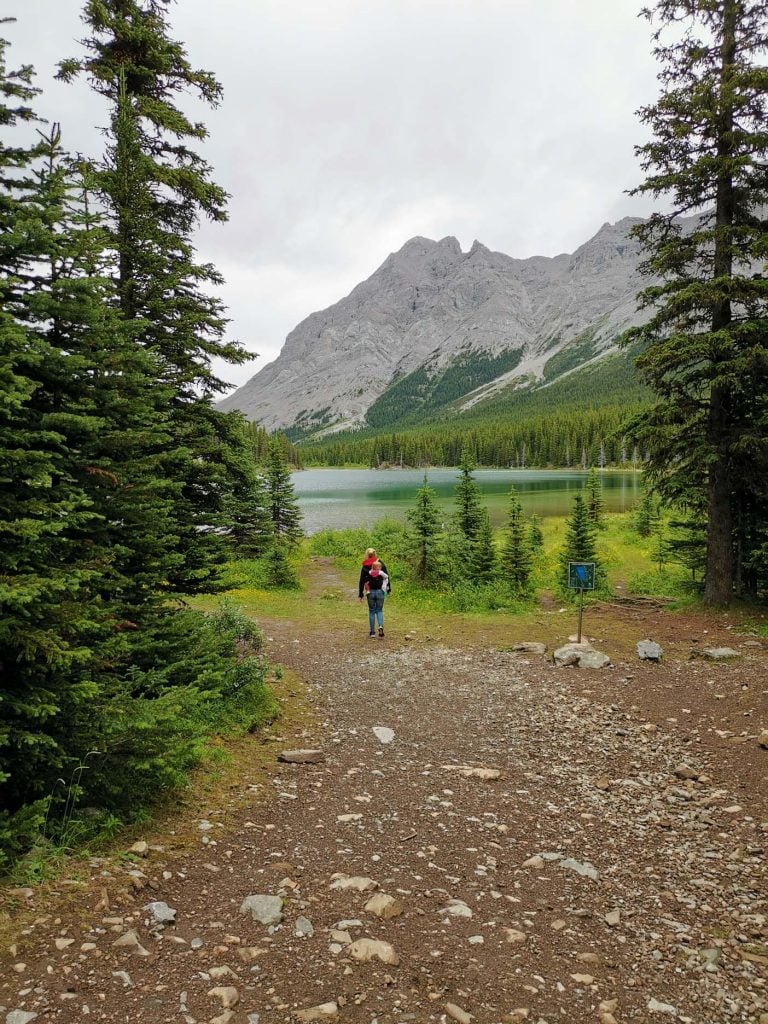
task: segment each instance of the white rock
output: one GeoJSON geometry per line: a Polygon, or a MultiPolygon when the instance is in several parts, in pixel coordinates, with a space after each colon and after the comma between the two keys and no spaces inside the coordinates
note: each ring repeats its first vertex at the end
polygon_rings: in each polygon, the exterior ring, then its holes
{"type": "Polygon", "coordinates": [[[338,1006],[335,1001],[331,1001],[309,1008],[303,1010],[295,1011],[294,1016],[299,1020],[305,1022],[310,1022],[321,1021],[334,1018],[338,1016],[338,1006]]]}
{"type": "Polygon", "coordinates": [[[128,972],[122,970],[118,971],[113,971],[111,976],[120,980],[125,988],[133,988],[134,984],[128,972]]]}
{"type": "Polygon", "coordinates": [[[388,727],[380,726],[374,726],[372,730],[376,737],[381,743],[387,745],[393,742],[395,735],[394,730],[388,727]]]}
{"type": "Polygon", "coordinates": [[[464,901],[457,899],[451,899],[446,907],[442,908],[439,913],[456,917],[469,918],[473,918],[473,911],[464,901]]]}
{"type": "Polygon", "coordinates": [[[297,937],[303,936],[310,937],[314,934],[314,928],[312,922],[307,918],[303,916],[298,916],[295,922],[294,933],[297,937]]]}
{"type": "Polygon", "coordinates": [[[150,955],[147,949],[143,947],[135,930],[130,930],[112,943],[114,948],[123,948],[129,950],[133,955],[146,956],[150,955]]]}
{"type": "Polygon", "coordinates": [[[598,880],[598,870],[589,862],[580,862],[571,858],[565,858],[558,863],[559,867],[571,870],[582,876],[587,877],[593,880],[598,880]]]}
{"type": "Polygon", "coordinates": [[[506,941],[513,944],[521,944],[527,942],[527,937],[526,933],[520,930],[512,928],[505,928],[504,931],[506,937],[506,941]]]}
{"type": "Polygon", "coordinates": [[[446,1013],[454,1020],[462,1024],[471,1024],[472,1019],[472,1015],[454,1003],[446,1003],[445,1006],[446,1013]]]}
{"type": "Polygon", "coordinates": [[[362,892],[371,891],[378,888],[378,883],[370,878],[362,876],[352,876],[340,875],[331,882],[330,888],[337,890],[353,890],[362,892]]]}
{"type": "Polygon", "coordinates": [[[9,1012],[6,1017],[6,1024],[28,1024],[39,1016],[36,1012],[26,1011],[20,1009],[16,1009],[9,1012]]]}
{"type": "Polygon", "coordinates": [[[658,1001],[654,998],[650,998],[647,1004],[647,1008],[651,1013],[665,1014],[671,1016],[677,1016],[678,1012],[676,1008],[670,1004],[658,1001]]]}
{"type": "Polygon", "coordinates": [[[207,992],[208,997],[220,999],[223,1009],[230,1009],[237,1005],[239,1001],[239,995],[237,989],[232,986],[222,986],[213,988],[207,992]]]}
{"type": "Polygon", "coordinates": [[[393,946],[388,942],[366,938],[361,938],[352,943],[348,948],[348,953],[354,959],[361,961],[370,961],[374,959],[378,959],[387,964],[398,966],[399,958],[393,946]]]}

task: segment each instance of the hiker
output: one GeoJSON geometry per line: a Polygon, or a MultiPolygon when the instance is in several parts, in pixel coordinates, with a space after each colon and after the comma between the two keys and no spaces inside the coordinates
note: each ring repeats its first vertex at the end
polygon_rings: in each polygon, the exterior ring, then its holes
{"type": "Polygon", "coordinates": [[[369,638],[376,638],[375,626],[378,621],[378,637],[384,638],[383,617],[383,607],[389,581],[388,575],[383,571],[381,562],[377,558],[369,567],[367,580],[364,585],[365,592],[367,597],[369,613],[369,638]]]}
{"type": "MultiPolygon", "coordinates": [[[[365,558],[362,564],[359,582],[358,594],[359,600],[362,600],[366,584],[370,570],[374,562],[378,560],[376,550],[369,547],[366,551],[365,558]]],[[[389,573],[385,564],[379,560],[381,567],[381,571],[389,577],[389,573]]],[[[391,593],[391,584],[388,578],[386,593],[391,593]]]]}

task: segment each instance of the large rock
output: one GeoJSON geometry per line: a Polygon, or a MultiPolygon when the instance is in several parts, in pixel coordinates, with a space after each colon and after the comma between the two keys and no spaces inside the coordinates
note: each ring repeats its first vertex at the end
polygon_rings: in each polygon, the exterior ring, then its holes
{"type": "Polygon", "coordinates": [[[661,646],[656,642],[649,640],[642,640],[637,643],[636,648],[638,656],[642,660],[646,660],[657,663],[661,661],[663,653],[661,646]]]}
{"type": "Polygon", "coordinates": [[[560,667],[572,666],[589,669],[599,669],[607,667],[611,664],[610,658],[605,654],[596,650],[587,643],[569,643],[555,650],[553,656],[555,664],[560,667]]]}

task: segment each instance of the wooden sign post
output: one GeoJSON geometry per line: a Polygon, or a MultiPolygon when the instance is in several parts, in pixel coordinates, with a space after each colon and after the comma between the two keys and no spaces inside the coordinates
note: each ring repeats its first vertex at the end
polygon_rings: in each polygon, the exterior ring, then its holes
{"type": "Polygon", "coordinates": [[[584,590],[595,590],[595,562],[568,562],[568,588],[578,590],[579,594],[579,605],[578,622],[577,643],[581,643],[582,633],[583,603],[584,590]]]}

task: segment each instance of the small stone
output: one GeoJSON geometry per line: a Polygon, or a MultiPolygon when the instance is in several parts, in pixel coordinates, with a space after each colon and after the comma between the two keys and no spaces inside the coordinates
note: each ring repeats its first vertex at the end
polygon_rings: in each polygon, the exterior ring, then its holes
{"type": "Polygon", "coordinates": [[[314,933],[314,928],[312,922],[307,918],[303,916],[299,916],[296,920],[294,930],[294,934],[298,937],[302,936],[311,937],[314,933]]]}
{"type": "Polygon", "coordinates": [[[283,901],[281,897],[267,894],[251,894],[244,899],[240,907],[240,914],[246,914],[250,913],[253,920],[264,925],[271,925],[281,923],[283,915],[282,911],[283,901]]]}
{"type": "Polygon", "coordinates": [[[129,852],[142,857],[147,857],[149,850],[149,844],[145,841],[137,841],[129,848],[129,852]]]}
{"type": "Polygon", "coordinates": [[[176,915],[177,911],[169,906],[166,902],[160,901],[154,901],[144,906],[143,909],[149,912],[154,924],[163,926],[163,925],[175,923],[176,915]]]}
{"type": "Polygon", "coordinates": [[[610,787],[610,779],[604,775],[599,777],[595,780],[594,784],[597,789],[601,791],[607,791],[610,787]]]}
{"type": "Polygon", "coordinates": [[[576,958],[579,962],[597,966],[600,962],[600,958],[598,954],[591,952],[585,952],[577,954],[576,958]]]}
{"type": "Polygon", "coordinates": [[[677,766],[674,770],[674,775],[678,778],[685,780],[698,780],[699,777],[699,773],[684,763],[677,766]]]}
{"type": "Polygon", "coordinates": [[[609,1000],[602,1000],[599,1005],[599,1010],[602,1012],[612,1013],[617,1009],[618,1005],[618,999],[614,998],[609,1000]]]}
{"type": "Polygon", "coordinates": [[[545,865],[545,860],[539,855],[534,855],[523,862],[522,867],[527,868],[542,869],[545,865]]]}
{"type": "Polygon", "coordinates": [[[143,947],[135,930],[129,930],[111,944],[115,948],[123,948],[129,950],[131,954],[145,957],[150,955],[147,949],[143,947]]]}
{"type": "Polygon", "coordinates": [[[214,988],[208,991],[207,995],[212,998],[216,998],[220,999],[223,1009],[230,1009],[237,1005],[239,1001],[239,995],[237,989],[232,986],[223,986],[214,988]]]}
{"type": "Polygon", "coordinates": [[[28,1024],[33,1020],[37,1019],[38,1015],[36,1012],[26,1011],[20,1009],[16,1009],[9,1012],[6,1017],[6,1024],[28,1024]]]}
{"type": "Polygon", "coordinates": [[[530,1010],[528,1008],[519,1007],[514,1009],[501,1017],[503,1024],[521,1024],[529,1018],[530,1010]]]}
{"type": "Polygon", "coordinates": [[[353,890],[362,892],[371,891],[378,888],[378,883],[371,878],[360,876],[354,876],[340,875],[331,882],[330,888],[337,890],[353,890]]]}
{"type": "Polygon", "coordinates": [[[758,742],[759,746],[765,749],[768,749],[768,729],[763,729],[758,738],[758,742]]]}
{"type": "Polygon", "coordinates": [[[647,1008],[651,1013],[666,1014],[672,1016],[677,1016],[678,1012],[676,1008],[670,1004],[659,1001],[652,997],[649,1000],[647,1004],[647,1008]]]}
{"type": "Polygon", "coordinates": [[[527,937],[526,933],[520,930],[512,928],[505,928],[504,931],[506,937],[506,941],[513,944],[522,944],[527,941],[527,937]]]}
{"type": "Polygon", "coordinates": [[[20,974],[25,972],[27,966],[25,962],[19,962],[14,964],[12,968],[14,972],[20,974]]]}
{"type": "Polygon", "coordinates": [[[238,978],[234,971],[226,965],[221,966],[215,966],[209,969],[208,972],[212,980],[219,980],[226,977],[238,978]]]}
{"type": "Polygon", "coordinates": [[[360,820],[364,817],[362,813],[345,813],[347,814],[338,815],[336,820],[340,823],[346,823],[360,820]]]}
{"type": "Polygon", "coordinates": [[[112,977],[116,978],[122,982],[124,988],[133,988],[134,984],[130,976],[127,971],[121,970],[112,972],[112,977]]]}
{"type": "Polygon", "coordinates": [[[609,912],[605,915],[604,919],[606,923],[609,927],[614,927],[619,925],[620,921],[621,915],[619,910],[614,910],[609,912]]]}
{"type": "Polygon", "coordinates": [[[325,754],[322,750],[308,749],[282,751],[278,756],[278,761],[286,763],[305,764],[315,764],[325,762],[325,754]]]}
{"type": "Polygon", "coordinates": [[[570,975],[573,981],[578,984],[591,985],[594,981],[594,977],[589,974],[575,973],[570,975]]]}
{"type": "Polygon", "coordinates": [[[511,652],[544,655],[547,651],[547,645],[539,642],[526,642],[524,641],[513,644],[508,648],[511,652]]]}
{"type": "Polygon", "coordinates": [[[372,731],[381,744],[387,745],[393,742],[395,735],[394,731],[390,728],[381,726],[373,726],[372,731]]]}
{"type": "Polygon", "coordinates": [[[384,963],[396,966],[400,963],[399,957],[391,944],[383,941],[366,938],[361,938],[349,945],[348,952],[352,958],[361,961],[370,961],[377,958],[384,963]]]}
{"type": "Polygon", "coordinates": [[[473,914],[472,910],[464,901],[456,899],[451,899],[446,907],[441,910],[440,913],[456,917],[468,918],[472,918],[473,914]]]}
{"type": "Polygon", "coordinates": [[[445,1008],[447,1015],[460,1024],[471,1024],[472,1019],[472,1015],[460,1007],[453,1003],[446,1003],[445,1008]]]}
{"type": "MultiPolygon", "coordinates": [[[[234,1011],[227,1009],[220,1014],[211,1018],[210,1024],[230,1024],[234,1015],[234,1011]]],[[[188,1017],[188,1021],[194,1021],[194,1018],[188,1017]]]]}
{"type": "Polygon", "coordinates": [[[562,930],[566,927],[567,923],[564,919],[557,919],[552,922],[550,926],[553,930],[558,931],[562,930]]]}
{"type": "Polygon", "coordinates": [[[484,944],[484,937],[481,935],[473,935],[467,938],[468,944],[477,945],[484,944]]]}
{"type": "Polygon", "coordinates": [[[369,899],[364,908],[367,912],[384,919],[390,919],[401,915],[403,911],[403,906],[398,900],[391,896],[384,893],[379,892],[369,899]]]}
{"type": "Polygon", "coordinates": [[[55,939],[55,943],[56,949],[62,951],[66,949],[74,943],[76,939],[69,937],[59,937],[55,939]]]}
{"type": "Polygon", "coordinates": [[[691,658],[697,657],[713,661],[720,661],[733,659],[741,657],[739,652],[729,647],[707,647],[705,648],[693,648],[690,653],[691,658]]]}
{"type": "Polygon", "coordinates": [[[303,1010],[295,1011],[294,1015],[299,1020],[305,1022],[310,1022],[321,1021],[334,1018],[338,1016],[338,1005],[335,1001],[331,1001],[308,1008],[303,1010]]]}
{"type": "Polygon", "coordinates": [[[477,778],[484,781],[492,781],[500,778],[502,774],[501,770],[497,769],[467,765],[442,765],[440,769],[448,771],[455,771],[468,778],[477,778]]]}
{"type": "Polygon", "coordinates": [[[580,862],[571,858],[565,858],[559,862],[558,866],[565,869],[571,870],[582,876],[587,877],[593,880],[598,880],[598,870],[589,862],[580,862]]]}

